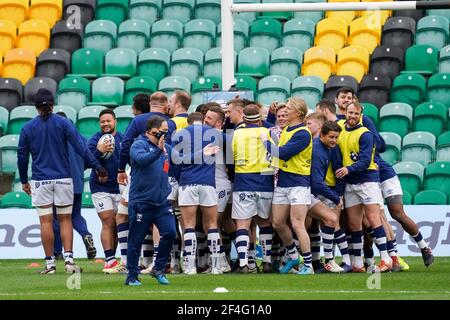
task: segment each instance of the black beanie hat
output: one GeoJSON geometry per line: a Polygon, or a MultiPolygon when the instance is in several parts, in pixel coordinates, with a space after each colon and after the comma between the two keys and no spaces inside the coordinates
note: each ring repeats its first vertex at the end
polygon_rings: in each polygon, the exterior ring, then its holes
{"type": "Polygon", "coordinates": [[[35,96],[35,105],[36,107],[46,105],[53,105],[54,103],[54,99],[53,95],[48,89],[42,88],[38,90],[35,96]]]}

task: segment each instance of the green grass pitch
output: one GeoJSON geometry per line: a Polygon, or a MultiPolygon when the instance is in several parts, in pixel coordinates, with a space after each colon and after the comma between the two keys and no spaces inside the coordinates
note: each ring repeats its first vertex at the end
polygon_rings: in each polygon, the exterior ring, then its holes
{"type": "MultiPolygon", "coordinates": [[[[64,273],[63,262],[57,261],[57,274],[45,276],[37,274],[40,268],[28,268],[28,264],[37,260],[0,260],[0,300],[17,299],[42,299],[55,300],[66,299],[75,300],[79,299],[88,300],[143,299],[158,300],[162,299],[179,300],[213,300],[217,299],[224,300],[230,299],[237,300],[273,300],[288,299],[292,300],[307,299],[315,300],[320,299],[395,299],[428,299],[435,300],[450,299],[450,257],[438,257],[430,268],[425,268],[420,257],[405,257],[411,268],[409,272],[381,274],[379,285],[380,289],[368,289],[367,284],[370,274],[324,274],[308,276],[271,274],[260,274],[246,275],[236,274],[214,275],[167,275],[172,284],[165,286],[159,285],[151,276],[141,276],[143,287],[129,287],[124,285],[125,275],[105,275],[101,273],[102,264],[87,260],[77,260],[84,270],[79,281],[80,289],[69,290],[66,283],[70,276],[64,273]],[[226,287],[228,293],[214,293],[213,290],[218,287],[226,287]]],[[[372,286],[377,285],[372,277],[372,286]]],[[[72,288],[77,283],[72,281],[72,288]]]]}

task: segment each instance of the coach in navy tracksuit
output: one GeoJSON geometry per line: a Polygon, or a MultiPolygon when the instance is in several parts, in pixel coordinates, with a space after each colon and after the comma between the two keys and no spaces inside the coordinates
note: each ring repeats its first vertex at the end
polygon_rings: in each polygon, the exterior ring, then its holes
{"type": "Polygon", "coordinates": [[[154,267],[150,274],[157,279],[160,284],[170,284],[163,274],[176,234],[176,228],[171,205],[167,198],[171,190],[168,180],[169,158],[170,147],[164,142],[168,131],[168,125],[164,118],[157,116],[152,116],[147,122],[147,131],[133,143],[130,150],[131,170],[131,181],[129,197],[129,214],[130,228],[129,232],[127,262],[128,273],[126,285],[142,285],[138,279],[139,270],[138,263],[142,244],[151,224],[155,224],[160,233],[161,237],[154,267]]]}

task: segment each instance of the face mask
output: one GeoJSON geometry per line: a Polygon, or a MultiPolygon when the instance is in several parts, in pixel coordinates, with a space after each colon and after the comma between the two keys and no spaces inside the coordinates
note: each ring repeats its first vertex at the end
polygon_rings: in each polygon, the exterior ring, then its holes
{"type": "Polygon", "coordinates": [[[159,139],[164,136],[164,137],[169,133],[166,131],[159,131],[155,133],[153,133],[153,137],[154,136],[158,139],[159,139]]]}

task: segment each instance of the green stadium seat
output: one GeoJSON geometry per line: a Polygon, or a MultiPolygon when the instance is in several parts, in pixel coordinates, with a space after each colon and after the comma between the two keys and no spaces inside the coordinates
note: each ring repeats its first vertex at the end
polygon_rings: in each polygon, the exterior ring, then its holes
{"type": "Polygon", "coordinates": [[[404,205],[411,205],[412,203],[412,198],[409,192],[408,192],[404,190],[403,191],[402,201],[404,205]]]}
{"type": "Polygon", "coordinates": [[[282,29],[282,24],[278,20],[265,18],[254,21],[251,25],[250,28],[249,43],[249,47],[261,47],[267,49],[270,53],[274,50],[279,47],[281,41],[282,29]]]}
{"type": "Polygon", "coordinates": [[[273,51],[271,55],[270,66],[270,75],[278,75],[287,77],[291,81],[300,75],[302,60],[303,62],[303,53],[298,49],[294,47],[281,47],[273,51]]]}
{"type": "Polygon", "coordinates": [[[283,28],[283,32],[282,45],[288,47],[295,47],[303,52],[310,48],[313,44],[315,33],[315,24],[313,21],[305,19],[291,19],[284,24],[283,28]]]}
{"type": "Polygon", "coordinates": [[[238,74],[235,74],[235,85],[236,89],[241,90],[248,90],[253,92],[256,98],[257,87],[257,83],[256,79],[250,76],[238,74]]]}
{"type": "Polygon", "coordinates": [[[162,13],[163,19],[174,19],[179,21],[184,24],[190,20],[191,18],[195,3],[195,0],[163,0],[162,13]]]}
{"type": "Polygon", "coordinates": [[[84,31],[83,40],[83,48],[90,49],[96,49],[102,52],[104,55],[115,46],[117,35],[117,26],[112,22],[108,20],[95,20],[87,24],[84,31]]]}
{"type": "Polygon", "coordinates": [[[421,131],[416,132],[411,132],[404,136],[402,144],[402,161],[415,161],[425,166],[434,160],[435,156],[436,144],[436,138],[432,133],[421,131]]]}
{"type": "MultiPolygon", "coordinates": [[[[308,19],[316,23],[323,19],[324,15],[323,11],[314,11],[308,12],[310,11],[306,12],[294,12],[294,18],[297,19],[299,18],[304,19],[308,19]]],[[[293,2],[298,3],[323,3],[328,1],[326,0],[296,0],[293,2]]]]}
{"type": "Polygon", "coordinates": [[[160,14],[162,6],[162,0],[130,0],[129,9],[129,15],[130,19],[135,19],[142,20],[146,22],[151,25],[156,22],[160,14]]]}
{"type": "Polygon", "coordinates": [[[183,33],[183,26],[180,21],[174,20],[159,20],[152,25],[150,41],[150,46],[153,48],[163,48],[167,50],[171,53],[178,49],[180,45],[183,33]]]}
{"type": "Polygon", "coordinates": [[[432,16],[426,16],[420,19],[417,24],[415,39],[416,44],[420,44],[432,46],[438,49],[444,47],[447,43],[447,39],[449,35],[449,21],[446,17],[440,16],[432,16]]]}
{"type": "Polygon", "coordinates": [[[425,171],[424,184],[424,190],[435,190],[443,192],[447,197],[450,196],[450,162],[436,162],[435,163],[429,164],[425,171]]]}
{"type": "MultiPolygon", "coordinates": [[[[427,15],[443,16],[444,17],[448,18],[450,21],[450,10],[448,9],[431,9],[427,10],[427,15]]],[[[430,0],[433,1],[439,1],[437,0],[430,0]]]]}
{"type": "Polygon", "coordinates": [[[117,77],[126,79],[131,77],[136,74],[137,62],[137,56],[136,52],[132,49],[124,48],[118,48],[110,50],[106,55],[105,58],[105,72],[102,76],[117,77]]]}
{"type": "Polygon", "coordinates": [[[426,76],[434,74],[436,72],[438,65],[438,58],[439,50],[430,45],[422,44],[417,44],[410,47],[406,50],[405,59],[405,70],[400,73],[418,73],[426,76]]]}
{"type": "Polygon", "coordinates": [[[413,197],[420,191],[422,190],[423,177],[424,173],[424,167],[420,163],[414,162],[399,162],[393,166],[394,169],[398,176],[403,190],[406,191],[413,197]]]}
{"type": "Polygon", "coordinates": [[[194,48],[181,48],[172,53],[172,57],[170,75],[173,76],[184,76],[192,82],[193,81],[202,74],[203,66],[203,54],[201,50],[194,48]]]}
{"type": "Polygon", "coordinates": [[[247,47],[239,52],[238,59],[238,73],[257,77],[263,77],[269,74],[269,67],[270,55],[268,50],[264,48],[256,47],[247,47]]]}
{"type": "Polygon", "coordinates": [[[450,73],[443,74],[439,73],[434,75],[429,78],[427,87],[428,101],[435,102],[439,102],[445,105],[450,109],[450,73]]]}
{"type": "Polygon", "coordinates": [[[167,76],[169,72],[170,62],[170,53],[168,50],[160,48],[150,48],[144,50],[139,54],[137,68],[137,74],[140,76],[150,76],[158,81],[167,76]]]}
{"type": "Polygon", "coordinates": [[[321,100],[324,88],[324,84],[321,78],[316,76],[301,76],[296,78],[292,81],[291,92],[292,97],[298,97],[303,99],[306,103],[309,108],[314,110],[317,103],[321,100]]]}
{"type": "MultiPolygon", "coordinates": [[[[203,73],[205,77],[216,77],[221,78],[222,76],[222,52],[220,47],[218,48],[213,48],[206,52],[204,59],[204,62],[203,73]]],[[[237,56],[235,51],[234,56],[234,71],[236,68],[237,56]]]]}
{"type": "Polygon", "coordinates": [[[410,130],[412,122],[413,112],[412,107],[405,103],[390,103],[383,106],[380,110],[379,130],[383,132],[387,131],[396,133],[402,137],[406,135],[410,130]]]}
{"type": "Polygon", "coordinates": [[[88,106],[81,109],[78,114],[78,119],[76,124],[77,128],[81,135],[88,139],[100,130],[99,123],[99,115],[102,110],[107,108],[103,106],[97,105],[95,106],[88,106]]]}
{"type": "Polygon", "coordinates": [[[114,77],[100,77],[95,80],[92,84],[92,102],[88,103],[88,105],[101,105],[110,106],[114,107],[122,104],[123,99],[124,87],[124,82],[120,78],[114,77]]]}
{"type": "Polygon", "coordinates": [[[78,112],[82,107],[86,106],[90,99],[90,82],[86,79],[82,77],[69,77],[61,80],[58,85],[58,91],[57,100],[58,104],[63,105],[67,105],[73,107],[78,112]]]}
{"type": "Polygon", "coordinates": [[[19,134],[10,134],[0,137],[1,164],[0,171],[3,172],[14,173],[17,168],[17,153],[19,138],[19,134]]]}
{"type": "Polygon", "coordinates": [[[127,105],[133,105],[133,97],[138,94],[142,93],[150,95],[157,90],[157,81],[151,77],[147,76],[137,76],[132,78],[127,81],[125,87],[123,103],[127,105]]]}
{"type": "Polygon", "coordinates": [[[450,162],[450,132],[445,132],[438,137],[437,148],[437,152],[436,161],[445,161],[450,162]]]}
{"type": "Polygon", "coordinates": [[[417,106],[414,113],[413,126],[413,131],[424,131],[432,133],[436,137],[437,137],[446,130],[447,124],[447,107],[441,103],[437,102],[426,102],[417,106]]]}
{"type": "MultiPolygon", "coordinates": [[[[237,18],[235,18],[233,23],[234,29],[234,52],[238,52],[245,48],[247,44],[247,42],[249,31],[249,27],[248,23],[244,20],[237,18]]],[[[216,47],[221,47],[221,24],[218,24],[217,29],[216,43],[216,47]]]]}
{"type": "Polygon", "coordinates": [[[10,111],[10,117],[8,127],[8,134],[20,134],[21,131],[25,123],[37,116],[37,111],[34,105],[29,105],[25,106],[18,106],[10,111]]]}
{"type": "Polygon", "coordinates": [[[9,192],[5,194],[4,194],[1,200],[1,204],[0,207],[3,208],[20,208],[31,209],[32,207],[31,197],[26,193],[24,192],[9,192]]]}
{"type": "Polygon", "coordinates": [[[261,79],[258,84],[258,102],[266,106],[270,106],[274,101],[283,102],[287,102],[287,100],[290,96],[290,89],[291,85],[290,80],[286,77],[282,76],[272,75],[273,76],[268,76],[261,79]]]}
{"type": "Polygon", "coordinates": [[[439,59],[439,73],[450,73],[450,45],[444,47],[440,50],[439,59]]]}
{"type": "Polygon", "coordinates": [[[425,190],[427,191],[422,191],[416,194],[414,198],[414,204],[417,205],[446,205],[447,203],[447,196],[443,193],[441,191],[433,190],[425,190]]]}
{"type": "Polygon", "coordinates": [[[77,109],[76,111],[73,107],[64,105],[55,105],[53,111],[54,113],[63,112],[66,114],[67,118],[71,120],[72,121],[74,125],[76,125],[77,119],[77,109]]]}
{"type": "Polygon", "coordinates": [[[183,42],[183,47],[188,48],[195,48],[199,49],[204,53],[205,53],[214,46],[214,42],[216,31],[216,25],[211,21],[207,19],[194,19],[186,23],[184,27],[183,42]]]}
{"type": "Polygon", "coordinates": [[[93,202],[92,200],[92,196],[91,192],[83,192],[82,195],[82,205],[81,203],[82,208],[94,208],[93,202]]]}
{"type": "Polygon", "coordinates": [[[129,5],[129,0],[97,0],[96,4],[96,8],[95,12],[97,20],[110,20],[118,26],[128,17],[129,5]]]}
{"type": "Polygon", "coordinates": [[[150,25],[145,21],[136,19],[134,20],[127,20],[121,23],[119,27],[117,41],[117,48],[127,48],[132,49],[138,54],[147,47],[149,41],[150,33],[150,25]]]}
{"type": "Polygon", "coordinates": [[[190,93],[191,83],[189,79],[183,76],[170,76],[163,79],[159,82],[159,90],[165,92],[168,97],[169,97],[177,90],[181,90],[190,93]]]}
{"type": "Polygon", "coordinates": [[[8,129],[9,111],[5,108],[1,106],[0,107],[0,137],[4,135],[6,133],[8,129]]]}
{"type": "Polygon", "coordinates": [[[196,19],[209,19],[216,24],[219,24],[221,20],[221,1],[219,0],[196,0],[196,3],[194,9],[194,15],[196,19]]]}
{"type": "Polygon", "coordinates": [[[204,91],[220,90],[222,84],[221,82],[221,78],[215,77],[201,77],[196,79],[192,83],[192,87],[191,91],[192,99],[191,105],[198,105],[204,103],[203,94],[204,91]],[[217,87],[214,86],[217,85],[217,87]]]}
{"type": "Polygon", "coordinates": [[[376,127],[378,126],[379,118],[379,110],[376,105],[369,103],[365,102],[360,104],[364,105],[363,106],[363,114],[367,116],[372,120],[376,127]]]}
{"type": "MultiPolygon", "coordinates": [[[[249,24],[256,20],[257,16],[257,12],[241,12],[237,13],[233,13],[235,19],[236,18],[241,19],[245,21],[249,24]]],[[[253,3],[259,3],[262,1],[258,0],[234,0],[233,2],[237,4],[253,3]]]]}
{"type": "Polygon", "coordinates": [[[390,96],[391,102],[400,102],[408,104],[413,108],[425,100],[426,94],[426,81],[424,77],[419,74],[401,74],[395,78],[391,90],[391,94],[390,96]]]}
{"type": "MultiPolygon", "coordinates": [[[[280,20],[287,20],[291,19],[292,15],[292,12],[288,11],[283,11],[285,12],[261,12],[260,17],[265,18],[270,18],[280,20]]],[[[261,3],[265,4],[266,3],[282,3],[280,4],[287,3],[292,3],[295,1],[293,0],[261,0],[261,3]]]]}
{"type": "Polygon", "coordinates": [[[75,51],[72,55],[71,61],[72,69],[72,73],[65,76],[76,76],[88,78],[95,78],[99,76],[103,73],[104,69],[104,54],[102,51],[95,49],[90,49],[82,48],[75,51]]]}
{"type": "Polygon", "coordinates": [[[399,161],[400,160],[401,148],[401,138],[398,134],[391,132],[380,132],[381,137],[383,138],[386,144],[386,151],[380,154],[381,156],[388,164],[393,165],[399,161]]]}
{"type": "Polygon", "coordinates": [[[19,182],[13,182],[12,185],[11,192],[21,192],[23,191],[22,186],[23,185],[19,182]]]}
{"type": "Polygon", "coordinates": [[[131,106],[129,105],[123,105],[125,106],[120,106],[114,109],[114,112],[116,116],[117,124],[117,131],[122,132],[120,133],[125,133],[128,126],[134,117],[131,106]]]}

